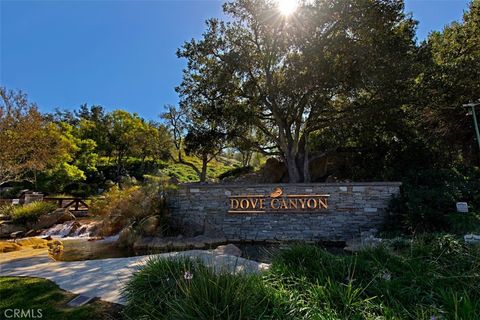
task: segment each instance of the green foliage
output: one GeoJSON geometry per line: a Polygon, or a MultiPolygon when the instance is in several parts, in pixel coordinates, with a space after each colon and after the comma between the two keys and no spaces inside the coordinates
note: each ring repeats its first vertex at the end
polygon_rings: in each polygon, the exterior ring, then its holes
{"type": "Polygon", "coordinates": [[[255,169],[251,166],[247,166],[243,167],[236,167],[229,170],[225,172],[218,176],[219,179],[222,180],[226,178],[235,178],[245,174],[252,173],[254,170],[255,169]]]}
{"type": "Polygon", "coordinates": [[[158,178],[151,177],[148,182],[141,185],[126,186],[122,188],[114,186],[107,191],[104,195],[93,200],[90,205],[89,210],[91,214],[103,217],[102,231],[104,235],[112,235],[117,233],[124,228],[128,226],[137,227],[144,218],[154,216],[159,219],[158,231],[162,233],[168,231],[169,221],[169,211],[167,203],[167,191],[171,189],[165,178],[158,178]]]}
{"type": "Polygon", "coordinates": [[[480,210],[477,210],[477,212],[470,212],[467,214],[457,213],[453,213],[449,214],[447,218],[450,231],[456,233],[456,234],[475,233],[477,234],[480,233],[480,210]]]}
{"type": "MultiPolygon", "coordinates": [[[[21,317],[25,319],[35,319],[56,320],[60,319],[79,320],[99,319],[100,320],[115,319],[119,316],[118,310],[106,308],[101,302],[95,301],[84,306],[72,308],[66,305],[74,296],[61,290],[57,285],[50,281],[45,279],[24,277],[0,277],[0,308],[3,317],[5,309],[20,309],[34,311],[30,316],[21,317]],[[37,313],[37,309],[41,309],[41,315],[37,313]]],[[[11,314],[5,313],[5,319],[11,314]]]]}
{"type": "Polygon", "coordinates": [[[47,214],[53,211],[58,207],[53,203],[40,201],[38,202],[34,202],[23,205],[17,206],[14,207],[10,214],[11,217],[15,222],[22,223],[33,221],[35,221],[38,217],[42,215],[47,214]]]}
{"type": "Polygon", "coordinates": [[[426,53],[421,74],[417,79],[417,89],[416,104],[421,107],[422,112],[420,116],[426,126],[420,129],[429,138],[431,145],[435,144],[450,161],[462,161],[466,163],[478,162],[478,150],[471,116],[466,116],[467,110],[461,105],[479,100],[480,84],[480,1],[474,0],[470,2],[469,9],[464,12],[463,21],[450,23],[440,32],[434,32],[430,34],[426,42],[421,45],[422,52],[426,53]]]}
{"type": "MultiPolygon", "coordinates": [[[[361,0],[301,2],[297,11],[290,18],[281,17],[274,1],[228,1],[224,6],[225,20],[209,19],[202,38],[185,43],[178,52],[179,56],[187,59],[187,65],[179,91],[186,100],[184,105],[191,111],[200,113],[210,120],[222,115],[221,125],[230,124],[240,132],[240,139],[248,139],[252,148],[280,156],[285,159],[290,182],[301,182],[309,179],[304,160],[307,151],[311,148],[310,135],[323,135],[327,129],[339,133],[342,127],[349,127],[360,121],[362,127],[368,123],[369,134],[398,122],[397,128],[404,124],[402,108],[408,100],[408,92],[415,73],[415,51],[414,30],[416,22],[403,12],[403,1],[365,1],[361,0]],[[378,119],[378,126],[372,125],[372,118],[378,119]],[[248,136],[249,129],[254,131],[255,135],[248,136]]],[[[386,139],[394,137],[393,130],[386,139]]]]}
{"type": "Polygon", "coordinates": [[[480,204],[480,169],[473,167],[461,167],[454,169],[437,169],[425,170],[412,173],[406,177],[403,183],[400,196],[392,200],[390,207],[394,220],[388,225],[399,225],[410,231],[419,231],[448,230],[451,225],[449,221],[449,214],[455,211],[455,203],[459,201],[464,201],[468,202],[471,211],[480,210],[480,204]]]}
{"type": "MultiPolygon", "coordinates": [[[[177,179],[181,182],[196,182],[200,180],[196,172],[189,166],[180,163],[176,163],[168,162],[169,163],[164,163],[164,167],[160,170],[163,174],[173,178],[177,179]]],[[[207,170],[207,178],[211,180],[218,178],[224,173],[233,167],[233,165],[237,162],[233,161],[234,164],[226,163],[213,159],[215,160],[210,161],[207,170]]],[[[200,159],[192,156],[183,156],[187,161],[197,166],[201,167],[202,164],[200,159]]]]}
{"type": "Polygon", "coordinates": [[[332,319],[369,319],[381,316],[391,319],[429,319],[433,316],[439,317],[444,316],[449,319],[475,319],[480,313],[480,305],[473,301],[478,300],[480,275],[476,271],[479,265],[480,251],[476,248],[467,248],[456,238],[446,235],[414,240],[409,248],[394,252],[384,248],[362,251],[353,256],[334,256],[318,248],[299,246],[295,246],[281,253],[275,261],[267,278],[275,287],[285,289],[286,310],[292,310],[289,298],[296,297],[294,306],[303,304],[304,308],[295,308],[296,318],[321,318],[322,314],[333,315],[332,319]],[[458,304],[458,300],[467,301],[464,305],[458,304]],[[445,291],[453,294],[446,296],[445,291]],[[455,310],[454,305],[460,307],[455,310]]]}
{"type": "Polygon", "coordinates": [[[166,319],[336,319],[453,319],[475,320],[480,314],[480,276],[478,272],[480,265],[480,247],[467,247],[458,239],[450,235],[428,235],[410,241],[408,246],[394,250],[384,247],[362,251],[352,255],[333,255],[316,246],[296,245],[281,251],[276,255],[269,271],[261,275],[235,275],[215,274],[197,262],[190,260],[153,259],[138,273],[131,280],[126,287],[124,293],[127,299],[127,318],[166,319]],[[192,279],[184,279],[185,272],[193,275],[192,279]]]}
{"type": "Polygon", "coordinates": [[[128,301],[125,312],[128,319],[137,319],[143,317],[147,319],[258,319],[266,318],[269,304],[258,276],[236,275],[221,273],[217,274],[199,262],[187,258],[181,259],[172,259],[152,258],[139,273],[135,274],[124,289],[124,294],[128,301]]]}
{"type": "Polygon", "coordinates": [[[155,172],[164,164],[164,160],[168,158],[170,152],[171,142],[170,136],[165,126],[154,122],[147,122],[136,114],[132,114],[122,110],[116,110],[109,113],[99,106],[89,106],[84,105],[76,112],[58,111],[50,118],[62,132],[61,139],[67,141],[72,149],[53,167],[38,173],[36,188],[48,193],[67,192],[79,196],[88,196],[97,194],[99,189],[106,189],[106,182],[110,180],[118,182],[128,176],[134,177],[142,182],[144,174],[155,172]]]}
{"type": "Polygon", "coordinates": [[[39,112],[37,106],[33,103],[29,102],[26,95],[20,91],[10,91],[3,87],[0,88],[0,185],[10,182],[22,182],[27,181],[33,183],[37,182],[37,173],[46,171],[69,159],[75,148],[74,143],[64,136],[61,127],[51,121],[44,115],[39,112]]]}
{"type": "Polygon", "coordinates": [[[11,217],[14,210],[16,206],[10,203],[6,204],[4,204],[0,205],[0,214],[10,217],[11,217]]]}

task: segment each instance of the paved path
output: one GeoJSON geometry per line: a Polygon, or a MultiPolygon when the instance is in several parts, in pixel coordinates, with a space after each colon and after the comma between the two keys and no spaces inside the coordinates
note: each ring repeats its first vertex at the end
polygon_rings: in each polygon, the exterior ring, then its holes
{"type": "Polygon", "coordinates": [[[103,300],[116,303],[125,304],[120,291],[134,271],[137,271],[147,260],[155,256],[164,257],[178,257],[187,256],[201,259],[206,265],[214,266],[216,270],[225,270],[229,272],[257,272],[266,269],[268,265],[229,255],[216,255],[209,251],[201,250],[190,250],[192,251],[176,252],[145,256],[141,256],[68,262],[55,261],[46,254],[7,261],[3,260],[0,265],[0,276],[24,276],[45,278],[54,282],[61,288],[76,294],[80,294],[92,297],[98,297],[103,300]]]}

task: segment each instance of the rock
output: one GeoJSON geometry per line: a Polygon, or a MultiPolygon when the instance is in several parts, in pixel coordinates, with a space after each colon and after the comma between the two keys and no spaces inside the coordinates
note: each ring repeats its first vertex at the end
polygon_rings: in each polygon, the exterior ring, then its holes
{"type": "Polygon", "coordinates": [[[187,245],[186,242],[179,240],[181,241],[173,241],[172,244],[172,249],[175,250],[183,250],[187,249],[187,245]]]}
{"type": "Polygon", "coordinates": [[[232,244],[228,244],[226,245],[221,245],[216,248],[213,252],[216,255],[230,255],[239,257],[242,255],[242,251],[236,246],[232,244]]]}
{"type": "Polygon", "coordinates": [[[133,249],[136,250],[143,250],[148,249],[152,242],[152,238],[148,238],[140,237],[142,238],[137,238],[133,244],[133,249]]]}
{"type": "Polygon", "coordinates": [[[34,249],[36,249],[47,248],[48,244],[48,241],[40,238],[31,237],[33,238],[23,238],[16,241],[17,244],[23,247],[31,247],[34,249]]]}
{"type": "Polygon", "coordinates": [[[17,251],[23,249],[19,245],[13,242],[7,241],[0,241],[0,252],[4,252],[2,253],[17,251]]]}
{"type": "Polygon", "coordinates": [[[110,236],[114,235],[118,233],[124,228],[128,225],[128,220],[127,218],[120,215],[113,215],[109,216],[103,221],[99,231],[99,235],[104,236],[110,236]]]}
{"type": "Polygon", "coordinates": [[[259,175],[259,181],[257,182],[264,183],[278,183],[283,181],[287,175],[287,171],[286,167],[284,163],[274,158],[269,158],[264,165],[260,170],[259,175]]]}
{"type": "Polygon", "coordinates": [[[61,224],[65,222],[75,220],[75,217],[68,209],[60,208],[52,212],[45,215],[41,215],[36,222],[29,224],[28,228],[36,230],[48,228],[56,224],[61,224]]]}
{"type": "Polygon", "coordinates": [[[121,230],[119,234],[119,237],[117,241],[118,245],[122,247],[128,247],[134,244],[136,237],[132,227],[129,226],[121,230]]]}
{"type": "Polygon", "coordinates": [[[10,237],[14,239],[17,238],[19,238],[26,232],[22,231],[17,231],[12,233],[11,232],[10,237]]]}
{"type": "Polygon", "coordinates": [[[207,246],[206,245],[205,243],[200,243],[196,242],[198,243],[194,243],[192,247],[195,249],[203,249],[207,246]]]}
{"type": "Polygon", "coordinates": [[[24,236],[27,237],[33,237],[38,236],[40,235],[42,231],[40,230],[36,230],[30,229],[32,230],[27,231],[24,236]]]}
{"type": "Polygon", "coordinates": [[[26,228],[22,225],[4,222],[3,222],[1,223],[0,224],[0,238],[9,238],[11,234],[20,231],[25,232],[26,230],[26,228]]]}
{"type": "Polygon", "coordinates": [[[165,258],[172,258],[177,259],[183,257],[189,258],[195,260],[199,260],[206,266],[213,269],[214,272],[222,273],[226,272],[234,274],[259,273],[269,269],[270,265],[251,260],[248,260],[240,257],[229,255],[215,255],[212,251],[204,250],[189,250],[191,251],[171,252],[158,255],[158,257],[165,258]]]}
{"type": "Polygon", "coordinates": [[[172,241],[167,239],[160,238],[156,238],[155,241],[153,241],[149,247],[156,250],[161,251],[165,251],[172,247],[173,245],[172,241]]]}
{"type": "Polygon", "coordinates": [[[93,236],[95,237],[90,237],[86,240],[89,241],[93,241],[104,240],[104,237],[100,236],[93,236]]]}
{"type": "Polygon", "coordinates": [[[48,245],[49,251],[48,249],[49,254],[54,255],[52,256],[58,255],[62,252],[64,248],[62,243],[60,241],[56,240],[53,241],[48,243],[48,245]]]}
{"type": "Polygon", "coordinates": [[[199,235],[195,237],[190,239],[191,240],[197,242],[201,242],[206,244],[204,245],[215,246],[225,244],[227,241],[227,239],[222,237],[211,237],[203,235],[199,235]]]}
{"type": "Polygon", "coordinates": [[[155,216],[151,216],[141,221],[140,226],[139,226],[141,234],[147,236],[152,236],[156,235],[158,226],[159,226],[160,222],[160,221],[159,217],[155,216]]]}

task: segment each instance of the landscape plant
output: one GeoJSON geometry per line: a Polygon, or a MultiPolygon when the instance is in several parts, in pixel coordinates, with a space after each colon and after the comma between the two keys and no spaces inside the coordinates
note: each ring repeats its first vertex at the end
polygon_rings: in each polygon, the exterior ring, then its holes
{"type": "Polygon", "coordinates": [[[124,185],[124,187],[114,186],[109,189],[103,196],[95,198],[91,203],[89,210],[92,215],[99,216],[103,218],[102,227],[102,234],[107,236],[116,234],[126,227],[130,227],[134,228],[139,227],[142,221],[149,217],[156,217],[158,220],[158,236],[169,230],[169,212],[167,202],[167,191],[172,189],[165,177],[150,176],[145,183],[138,185],[124,185]]]}
{"type": "Polygon", "coordinates": [[[53,212],[57,207],[55,203],[41,201],[32,202],[24,205],[18,205],[14,206],[10,211],[9,209],[9,214],[12,220],[18,223],[34,222],[42,215],[44,215],[53,212]]]}
{"type": "Polygon", "coordinates": [[[351,255],[334,255],[319,247],[310,245],[294,245],[275,254],[270,270],[260,275],[238,275],[216,274],[197,261],[185,259],[179,260],[155,259],[148,261],[144,268],[134,275],[123,292],[127,298],[126,319],[134,319],[142,317],[149,319],[363,319],[453,319],[474,320],[480,317],[480,247],[467,247],[460,239],[448,234],[431,234],[406,241],[403,246],[394,247],[387,241],[383,246],[363,250],[351,255]]]}
{"type": "MultiPolygon", "coordinates": [[[[480,169],[476,167],[469,167],[459,166],[455,168],[443,169],[428,169],[411,172],[404,177],[400,195],[393,199],[390,205],[391,219],[387,225],[389,229],[395,228],[410,232],[441,231],[448,231],[454,228],[461,231],[454,223],[460,223],[462,218],[457,218],[455,202],[467,202],[470,213],[474,214],[480,212],[480,169]]],[[[471,214],[462,219],[471,219],[471,214]]],[[[469,226],[474,227],[476,223],[469,226]]]]}

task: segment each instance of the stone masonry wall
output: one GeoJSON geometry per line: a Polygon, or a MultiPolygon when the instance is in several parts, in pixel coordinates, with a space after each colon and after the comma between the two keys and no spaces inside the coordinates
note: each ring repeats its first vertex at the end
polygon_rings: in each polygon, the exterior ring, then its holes
{"type": "Polygon", "coordinates": [[[333,183],[287,184],[227,185],[217,184],[208,185],[192,184],[181,185],[170,197],[173,223],[188,236],[201,234],[225,237],[230,241],[306,240],[310,241],[325,240],[346,240],[359,235],[363,231],[381,226],[387,214],[386,209],[392,196],[399,192],[400,182],[374,182],[370,183],[333,183]],[[229,196],[252,194],[262,194],[269,195],[276,186],[282,188],[285,194],[329,194],[328,209],[322,211],[312,212],[263,213],[228,213],[229,205],[229,196]]]}

